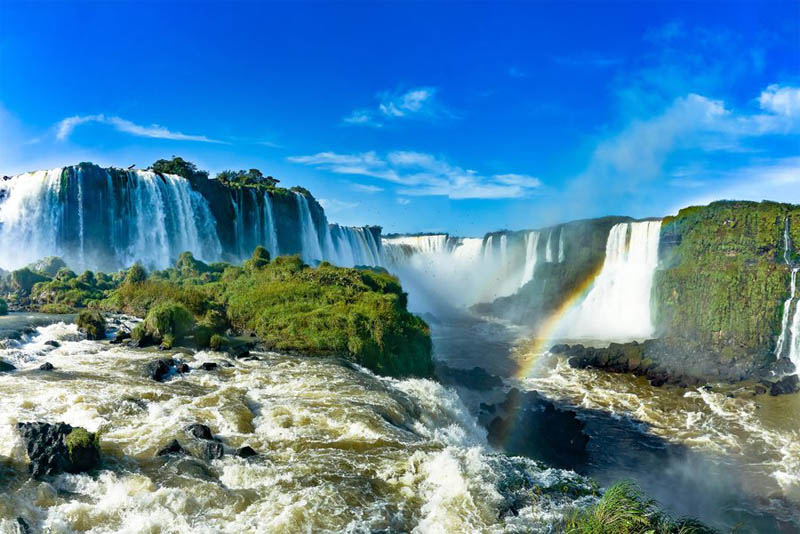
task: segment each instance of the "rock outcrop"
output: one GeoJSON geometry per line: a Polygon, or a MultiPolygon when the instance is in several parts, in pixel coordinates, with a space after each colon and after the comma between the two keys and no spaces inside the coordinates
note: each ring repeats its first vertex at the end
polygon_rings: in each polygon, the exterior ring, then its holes
{"type": "Polygon", "coordinates": [[[29,471],[35,479],[64,472],[75,473],[90,471],[99,465],[100,459],[99,439],[97,435],[89,432],[79,427],[73,427],[65,423],[52,424],[40,422],[17,423],[17,428],[24,442],[27,453],[30,460],[29,471]]]}

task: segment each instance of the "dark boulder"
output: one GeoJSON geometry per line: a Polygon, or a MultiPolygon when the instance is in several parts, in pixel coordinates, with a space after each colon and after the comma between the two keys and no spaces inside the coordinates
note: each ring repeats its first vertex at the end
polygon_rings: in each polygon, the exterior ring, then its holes
{"type": "Polygon", "coordinates": [[[575,411],[561,408],[534,391],[521,391],[513,387],[508,393],[505,401],[495,407],[497,416],[492,419],[488,426],[488,439],[492,445],[501,448],[508,454],[536,459],[561,468],[573,468],[584,463],[587,457],[586,448],[589,438],[584,431],[585,424],[578,418],[575,411]]]}
{"type": "Polygon", "coordinates": [[[216,459],[222,458],[224,454],[224,450],[223,446],[220,442],[213,440],[205,442],[204,453],[204,460],[209,461],[216,459]]]}
{"type": "Polygon", "coordinates": [[[213,435],[209,427],[202,424],[197,423],[189,425],[185,430],[194,437],[198,439],[211,440],[213,439],[213,435]]]}
{"type": "Polygon", "coordinates": [[[55,368],[50,362],[46,362],[39,366],[39,370],[46,371],[51,371],[55,369],[55,368]]]}
{"type": "Polygon", "coordinates": [[[775,374],[780,375],[790,375],[796,371],[795,366],[791,360],[787,358],[779,358],[772,366],[772,370],[775,374]]]}
{"type": "Polygon", "coordinates": [[[122,342],[131,338],[131,332],[125,329],[118,329],[114,337],[111,341],[112,344],[121,344],[122,342]]]}
{"type": "Polygon", "coordinates": [[[214,362],[203,362],[199,367],[199,369],[207,371],[212,371],[217,369],[218,368],[218,364],[214,362]]]}
{"type": "Polygon", "coordinates": [[[59,348],[61,346],[59,342],[55,340],[48,340],[44,342],[45,345],[50,346],[55,348],[59,348]]]}
{"type": "Polygon", "coordinates": [[[76,428],[64,423],[53,424],[38,422],[31,423],[18,423],[17,428],[24,442],[28,456],[31,461],[29,469],[34,479],[63,472],[76,473],[89,471],[99,465],[100,458],[98,437],[82,428],[76,428]]]}
{"type": "Polygon", "coordinates": [[[470,389],[480,391],[485,391],[502,387],[503,383],[502,379],[496,375],[492,375],[482,368],[477,366],[471,369],[462,369],[454,368],[444,365],[438,365],[436,369],[436,375],[443,384],[448,385],[464,387],[470,389]]]}
{"type": "Polygon", "coordinates": [[[173,439],[168,445],[161,449],[156,453],[156,456],[181,455],[185,455],[188,453],[186,451],[176,439],[173,439]]]}
{"type": "Polygon", "coordinates": [[[188,373],[190,369],[187,364],[177,361],[172,358],[163,358],[149,362],[146,366],[144,375],[159,382],[164,382],[172,373],[188,373]]]}
{"type": "Polygon", "coordinates": [[[780,380],[772,384],[770,390],[770,395],[775,396],[800,392],[800,378],[796,375],[787,375],[780,380]]]}
{"type": "Polygon", "coordinates": [[[78,315],[76,319],[76,323],[80,331],[86,333],[87,339],[94,340],[101,340],[105,338],[106,330],[106,321],[102,314],[96,310],[83,310],[78,315]]]}
{"type": "Polygon", "coordinates": [[[0,372],[10,372],[15,370],[16,368],[15,366],[7,362],[0,360],[0,372]]]}
{"type": "Polygon", "coordinates": [[[236,456],[243,458],[248,458],[259,455],[252,447],[246,445],[236,450],[236,456]]]}
{"type": "Polygon", "coordinates": [[[235,345],[233,344],[229,344],[225,351],[231,356],[236,359],[241,359],[250,356],[250,347],[246,344],[239,344],[235,345]]]}

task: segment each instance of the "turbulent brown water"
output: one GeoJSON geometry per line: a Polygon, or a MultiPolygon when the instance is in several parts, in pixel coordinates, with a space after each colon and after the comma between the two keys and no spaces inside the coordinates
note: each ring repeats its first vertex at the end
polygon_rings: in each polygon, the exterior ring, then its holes
{"type": "MultiPolygon", "coordinates": [[[[338,361],[258,353],[259,361],[231,360],[221,353],[176,354],[194,367],[205,360],[231,364],[211,372],[196,370],[161,384],[143,376],[144,363],[172,353],[133,349],[85,340],[72,324],[56,323],[4,343],[0,356],[18,367],[14,373],[0,374],[0,533],[21,532],[16,519],[21,516],[35,532],[65,533],[344,532],[357,533],[552,532],[567,509],[587,504],[593,497],[576,497],[589,488],[578,475],[496,453],[487,446],[485,434],[453,391],[429,380],[395,380],[381,378],[338,361]],[[24,448],[14,426],[21,421],[63,422],[101,432],[103,466],[97,473],[76,475],[64,474],[41,482],[28,478],[24,448]],[[154,453],[175,438],[186,445],[191,441],[184,430],[190,423],[206,423],[225,445],[226,456],[208,463],[188,457],[158,458],[154,453]],[[261,454],[246,460],[229,453],[246,444],[261,454]],[[37,369],[46,360],[57,368],[49,373],[37,369]],[[52,340],[61,343],[57,349],[44,342],[52,340]]],[[[13,316],[0,319],[5,325],[34,320],[13,316]]]]}

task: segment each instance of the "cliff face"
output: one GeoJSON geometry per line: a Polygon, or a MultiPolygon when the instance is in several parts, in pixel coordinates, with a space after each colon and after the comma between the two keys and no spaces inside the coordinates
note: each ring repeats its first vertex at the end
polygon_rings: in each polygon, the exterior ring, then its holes
{"type": "MultiPolygon", "coordinates": [[[[585,285],[585,281],[591,278],[602,267],[609,231],[616,223],[632,221],[631,217],[609,217],[574,221],[541,230],[536,252],[538,259],[535,268],[535,276],[513,295],[497,299],[490,303],[484,303],[473,306],[473,310],[479,313],[509,320],[528,326],[535,327],[555,310],[561,307],[563,302],[585,285]],[[563,261],[558,261],[559,257],[551,257],[551,261],[546,261],[548,242],[548,238],[551,234],[563,244],[563,261]]],[[[510,239],[521,239],[522,232],[513,232],[510,239]]]]}
{"type": "Polygon", "coordinates": [[[784,250],[791,264],[797,259],[790,242],[800,243],[800,206],[786,204],[725,201],[681,210],[677,216],[663,219],[661,235],[660,266],[654,277],[652,302],[662,353],[671,353],[685,365],[694,366],[699,373],[709,366],[729,369],[731,378],[748,374],[775,361],[775,346],[781,331],[784,301],[789,297],[791,269],[784,257],[784,250]],[[789,250],[784,243],[784,231],[787,219],[789,226],[789,250]]]}

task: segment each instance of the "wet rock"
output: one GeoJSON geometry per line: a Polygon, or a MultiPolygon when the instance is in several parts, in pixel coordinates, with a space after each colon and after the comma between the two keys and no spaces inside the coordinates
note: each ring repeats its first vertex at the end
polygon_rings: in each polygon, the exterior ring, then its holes
{"type": "Polygon", "coordinates": [[[148,363],[145,368],[145,376],[162,383],[174,372],[179,373],[187,373],[191,370],[188,365],[173,358],[162,358],[148,363]]]}
{"type": "Polygon", "coordinates": [[[788,375],[771,385],[770,392],[770,396],[775,396],[800,392],[800,378],[796,375],[788,375]]]}
{"type": "Polygon", "coordinates": [[[86,472],[96,467],[100,462],[99,443],[96,435],[91,433],[80,427],[75,428],[65,423],[52,424],[39,422],[18,423],[17,428],[24,442],[30,462],[29,471],[35,479],[64,472],[75,473],[86,472]]]}
{"type": "Polygon", "coordinates": [[[217,369],[218,368],[218,364],[214,362],[203,362],[198,368],[205,371],[212,371],[217,369]]]}
{"type": "Polygon", "coordinates": [[[756,384],[754,387],[754,394],[756,395],[760,395],[765,394],[769,391],[767,385],[761,384],[756,384]]]}
{"type": "Polygon", "coordinates": [[[101,340],[105,338],[106,330],[106,321],[102,314],[96,310],[83,310],[78,315],[76,319],[76,323],[80,331],[86,333],[87,339],[94,340],[101,340]]]}
{"type": "Polygon", "coordinates": [[[207,461],[213,461],[211,460],[222,458],[224,454],[224,449],[222,444],[217,441],[212,441],[205,442],[204,455],[204,459],[207,461]]]}
{"type": "Polygon", "coordinates": [[[54,340],[48,340],[44,342],[44,345],[50,346],[55,348],[59,348],[61,345],[58,341],[54,340]]]}
{"type": "Polygon", "coordinates": [[[118,329],[114,337],[111,341],[112,344],[121,344],[122,342],[131,338],[131,332],[126,329],[118,329]]]}
{"type": "Polygon", "coordinates": [[[225,351],[232,357],[236,359],[240,359],[248,357],[250,354],[250,348],[245,344],[241,344],[237,345],[229,345],[225,351]]]}
{"type": "Polygon", "coordinates": [[[194,437],[198,439],[210,440],[214,439],[211,431],[209,427],[202,424],[196,423],[188,426],[185,430],[189,433],[194,437]]]}
{"type": "Polygon", "coordinates": [[[7,362],[0,360],[0,372],[10,372],[15,370],[16,368],[15,366],[7,362]]]}
{"type": "Polygon", "coordinates": [[[501,378],[488,372],[482,368],[477,366],[471,369],[464,369],[452,368],[445,365],[439,365],[436,369],[436,375],[443,384],[463,387],[474,390],[483,391],[499,388],[503,386],[503,382],[501,378]]]}
{"type": "Polygon", "coordinates": [[[508,454],[533,458],[563,468],[572,468],[586,461],[586,448],[589,438],[584,431],[585,426],[574,411],[560,408],[536,392],[532,391],[523,392],[513,387],[508,393],[505,401],[495,407],[498,415],[488,424],[488,439],[491,444],[501,448],[508,454]]]}
{"type": "Polygon", "coordinates": [[[795,366],[791,360],[787,358],[781,358],[773,364],[772,369],[776,375],[790,375],[796,371],[795,366]]]}
{"type": "Polygon", "coordinates": [[[249,446],[245,445],[245,446],[239,448],[236,452],[236,456],[243,458],[248,458],[259,455],[254,449],[249,446]]]}
{"type": "Polygon", "coordinates": [[[156,456],[181,455],[185,455],[188,453],[186,451],[176,439],[173,439],[168,445],[161,449],[156,453],[156,456]]]}
{"type": "Polygon", "coordinates": [[[55,368],[50,362],[46,362],[39,366],[39,370],[46,371],[51,371],[55,369],[55,368]]]}
{"type": "Polygon", "coordinates": [[[24,518],[20,517],[17,517],[16,521],[18,526],[19,526],[19,531],[23,534],[31,534],[31,529],[29,525],[24,518]]]}
{"type": "Polygon", "coordinates": [[[189,373],[191,369],[188,364],[184,363],[179,363],[175,366],[178,373],[184,374],[189,373]]]}

